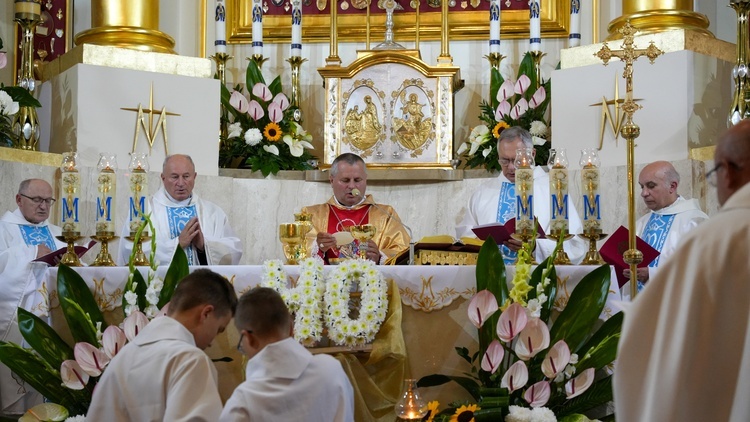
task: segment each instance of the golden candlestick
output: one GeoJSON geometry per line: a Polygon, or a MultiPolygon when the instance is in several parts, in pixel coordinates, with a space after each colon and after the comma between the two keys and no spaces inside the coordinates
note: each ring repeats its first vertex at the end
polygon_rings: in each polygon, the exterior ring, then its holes
{"type": "MultiPolygon", "coordinates": [[[[262,54],[254,54],[246,60],[251,60],[256,63],[256,64],[259,70],[263,66],[261,65],[269,59],[264,57],[262,54]]],[[[249,88],[252,89],[252,87],[249,88]]]]}
{"type": "Polygon", "coordinates": [[[606,66],[612,57],[618,57],[625,65],[622,77],[626,79],[626,99],[622,106],[626,119],[621,129],[621,133],[627,142],[628,196],[628,207],[629,248],[623,255],[624,261],[630,265],[631,277],[631,300],[635,298],[637,291],[637,284],[636,280],[637,266],[643,259],[643,254],[636,248],[635,216],[634,142],[640,133],[640,129],[633,121],[633,114],[642,107],[634,102],[632,89],[633,69],[633,62],[642,56],[646,56],[652,64],[659,55],[664,53],[651,42],[646,49],[634,49],[634,34],[639,31],[628,22],[619,31],[623,36],[623,50],[610,50],[605,41],[603,47],[595,54],[606,66]]]}
{"type": "Polygon", "coordinates": [[[580,236],[589,240],[589,248],[580,265],[602,265],[606,263],[601,256],[597,248],[597,241],[604,239],[607,235],[599,229],[595,229],[591,230],[585,231],[580,236]]]}
{"type": "Polygon", "coordinates": [[[499,53],[488,53],[490,54],[484,56],[490,63],[491,67],[499,71],[499,68],[501,61],[507,57],[499,53]]]}
{"type": "Polygon", "coordinates": [[[65,253],[62,257],[58,265],[62,264],[71,267],[78,267],[82,266],[79,258],[75,250],[75,242],[83,238],[79,232],[63,231],[61,235],[55,237],[59,240],[67,243],[67,249],[65,253]]]}
{"type": "Polygon", "coordinates": [[[100,251],[91,266],[116,266],[116,264],[112,258],[108,250],[108,242],[117,238],[112,232],[101,232],[103,233],[98,233],[94,236],[91,236],[91,238],[98,241],[101,246],[100,251]]]}
{"type": "MultiPolygon", "coordinates": [[[[216,53],[210,57],[216,64],[217,68],[217,76],[220,82],[221,86],[226,86],[226,63],[234,57],[225,53],[216,53]]],[[[227,148],[227,143],[225,142],[228,136],[228,114],[223,105],[220,105],[220,149],[224,149],[227,148]]]]}
{"type": "Polygon", "coordinates": [[[148,258],[143,251],[142,244],[144,242],[150,240],[150,237],[145,230],[140,236],[136,236],[136,232],[131,232],[130,236],[124,238],[132,242],[133,242],[133,260],[132,264],[135,266],[149,266],[150,263],[148,258]]]}
{"type": "Polygon", "coordinates": [[[540,51],[530,51],[529,53],[531,57],[534,64],[534,67],[536,79],[536,84],[535,89],[538,89],[542,84],[541,60],[546,54],[540,51]]]}
{"type": "Polygon", "coordinates": [[[300,80],[299,81],[300,67],[307,59],[296,56],[287,58],[287,62],[291,65],[291,71],[292,93],[290,105],[291,107],[299,109],[301,95],[300,80]]]}

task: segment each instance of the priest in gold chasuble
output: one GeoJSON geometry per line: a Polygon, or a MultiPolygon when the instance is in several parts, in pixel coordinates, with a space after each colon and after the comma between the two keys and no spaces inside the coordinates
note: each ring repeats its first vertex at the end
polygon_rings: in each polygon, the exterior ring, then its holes
{"type": "Polygon", "coordinates": [[[301,212],[311,214],[313,228],[307,236],[314,239],[312,252],[323,258],[326,264],[338,259],[355,257],[361,248],[366,248],[366,258],[382,265],[388,259],[409,246],[410,238],[407,229],[394,209],[390,205],[376,204],[371,195],[366,195],[367,179],[365,162],[358,156],[351,153],[344,153],[335,159],[330,170],[330,182],[334,193],[327,203],[304,207],[301,212]],[[361,245],[350,235],[349,227],[365,225],[372,224],[376,230],[374,238],[361,245]]]}

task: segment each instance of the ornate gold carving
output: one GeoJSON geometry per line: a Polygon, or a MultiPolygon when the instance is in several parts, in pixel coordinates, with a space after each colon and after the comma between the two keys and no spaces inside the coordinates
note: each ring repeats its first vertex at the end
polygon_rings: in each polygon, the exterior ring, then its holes
{"type": "Polygon", "coordinates": [[[154,110],[153,91],[153,83],[150,89],[149,108],[144,110],[140,103],[137,108],[120,108],[123,110],[137,112],[136,125],[136,129],[133,143],[132,152],[136,152],[137,143],[140,133],[141,127],[143,127],[149,146],[149,152],[152,149],[155,139],[161,127],[164,143],[165,155],[168,155],[168,139],[167,134],[166,119],[168,115],[175,116],[181,116],[178,114],[166,111],[166,107],[162,107],[161,112],[154,110]],[[153,125],[154,114],[158,114],[159,118],[155,128],[153,125]],[[144,113],[148,113],[148,125],[147,127],[144,118],[144,113]]]}
{"type": "Polygon", "coordinates": [[[344,125],[344,135],[343,142],[351,145],[361,152],[362,157],[369,157],[377,143],[385,139],[385,133],[383,129],[383,121],[380,117],[384,110],[383,101],[386,93],[377,89],[372,79],[356,80],[350,92],[344,94],[344,102],[346,106],[344,125]]]}
{"type": "Polygon", "coordinates": [[[434,113],[434,104],[430,101],[434,96],[434,92],[430,90],[425,91],[425,85],[423,79],[410,79],[404,81],[401,87],[391,94],[393,99],[391,106],[393,114],[392,122],[393,140],[411,152],[411,156],[415,158],[422,154],[425,146],[429,145],[430,137],[434,132],[432,117],[434,113]]]}

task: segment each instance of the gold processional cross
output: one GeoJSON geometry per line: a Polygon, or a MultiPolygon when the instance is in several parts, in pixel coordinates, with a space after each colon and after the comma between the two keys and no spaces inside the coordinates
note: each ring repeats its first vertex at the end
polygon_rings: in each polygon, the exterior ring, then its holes
{"type": "Polygon", "coordinates": [[[132,152],[135,153],[141,127],[144,129],[149,147],[149,154],[161,127],[163,136],[165,152],[165,156],[169,156],[168,149],[168,143],[166,121],[166,116],[181,116],[178,114],[166,111],[166,106],[159,111],[154,109],[153,92],[153,82],[150,88],[149,108],[144,110],[140,103],[137,108],[120,108],[123,110],[137,112],[136,127],[132,149],[132,152]],[[154,114],[158,114],[159,118],[155,128],[153,125],[154,114]],[[147,127],[144,118],[144,113],[148,113],[148,125],[147,127]]]}
{"type": "Polygon", "coordinates": [[[647,56],[652,64],[659,55],[664,53],[651,42],[647,49],[638,49],[633,46],[634,40],[634,34],[639,31],[628,22],[619,31],[623,36],[622,50],[611,50],[605,42],[600,50],[594,55],[602,60],[604,65],[607,65],[612,57],[619,58],[624,64],[623,77],[626,81],[626,98],[621,107],[625,114],[625,122],[622,126],[620,132],[627,141],[628,202],[629,249],[623,253],[624,261],[630,265],[631,277],[630,283],[631,291],[631,300],[635,298],[637,291],[637,265],[643,261],[643,254],[636,247],[635,220],[635,189],[634,166],[634,141],[640,134],[640,129],[633,121],[633,114],[642,107],[633,100],[632,84],[633,74],[633,62],[642,56],[647,56]]]}

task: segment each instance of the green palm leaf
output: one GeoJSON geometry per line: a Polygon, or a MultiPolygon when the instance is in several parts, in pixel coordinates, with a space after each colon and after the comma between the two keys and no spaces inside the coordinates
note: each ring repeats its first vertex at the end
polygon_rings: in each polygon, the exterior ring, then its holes
{"type": "Polygon", "coordinates": [[[18,324],[22,335],[26,342],[47,362],[54,368],[59,368],[64,360],[74,359],[73,349],[46,323],[38,317],[30,312],[22,308],[18,308],[18,324]]]}
{"type": "Polygon", "coordinates": [[[102,333],[108,325],[105,321],[102,313],[91,291],[80,275],[70,268],[62,264],[58,268],[57,286],[61,306],[70,330],[76,341],[84,341],[94,345],[98,345],[96,326],[100,322],[102,333]]]}

